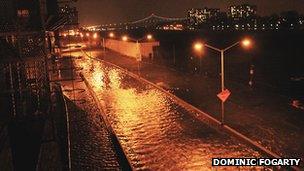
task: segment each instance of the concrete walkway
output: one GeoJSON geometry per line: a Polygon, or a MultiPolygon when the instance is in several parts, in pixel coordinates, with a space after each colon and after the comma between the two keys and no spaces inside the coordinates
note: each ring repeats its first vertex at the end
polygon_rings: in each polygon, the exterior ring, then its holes
{"type": "MultiPolygon", "coordinates": [[[[69,114],[70,124],[71,146],[71,152],[72,170],[122,170],[122,168],[114,145],[110,134],[106,128],[106,126],[100,115],[100,112],[95,103],[89,92],[87,91],[80,92],[78,91],[75,92],[75,99],[82,101],[73,102],[74,98],[74,93],[66,90],[65,94],[69,99],[67,102],[69,114]]],[[[87,88],[83,82],[74,82],[75,89],[81,89],[86,90],[87,88]]],[[[71,81],[63,83],[63,89],[68,90],[72,89],[72,85],[71,81]]]]}

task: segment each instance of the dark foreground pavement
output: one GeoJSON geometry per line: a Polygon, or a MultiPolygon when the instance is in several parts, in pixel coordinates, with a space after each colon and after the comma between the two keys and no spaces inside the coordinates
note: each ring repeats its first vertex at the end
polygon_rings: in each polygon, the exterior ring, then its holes
{"type": "MultiPolygon", "coordinates": [[[[102,118],[99,110],[93,99],[88,91],[81,91],[75,92],[75,99],[79,100],[81,101],[73,102],[74,96],[74,92],[69,91],[65,93],[69,99],[67,103],[69,113],[70,125],[71,149],[71,158],[72,170],[127,170],[124,166],[126,162],[121,160],[121,158],[117,152],[119,151],[114,143],[110,133],[107,129],[105,124],[102,118]]],[[[87,89],[84,83],[75,81],[74,88],[79,90],[80,89],[86,90],[87,89]]],[[[72,82],[71,81],[63,83],[64,90],[68,90],[72,89],[72,82]]]]}

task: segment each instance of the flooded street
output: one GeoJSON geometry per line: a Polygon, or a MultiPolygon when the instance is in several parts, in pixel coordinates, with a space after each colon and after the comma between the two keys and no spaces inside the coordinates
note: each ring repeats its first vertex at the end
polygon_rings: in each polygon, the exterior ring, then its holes
{"type": "MultiPolygon", "coordinates": [[[[97,61],[83,58],[83,60],[77,60],[77,65],[84,68],[83,73],[92,86],[105,110],[106,114],[120,141],[127,156],[130,160],[133,167],[137,170],[159,170],[165,168],[168,170],[211,170],[211,158],[216,157],[258,157],[260,154],[236,140],[225,134],[220,133],[216,130],[201,122],[192,117],[191,113],[180,105],[173,101],[162,92],[127,75],[121,70],[97,61]]],[[[231,170],[237,169],[231,167],[231,170]]]]}
{"type": "Polygon", "coordinates": [[[0,171],[6,170],[129,171],[283,171],[287,170],[304,171],[304,52],[304,0],[271,0],[225,1],[129,0],[1,0],[0,6],[0,171]]]}

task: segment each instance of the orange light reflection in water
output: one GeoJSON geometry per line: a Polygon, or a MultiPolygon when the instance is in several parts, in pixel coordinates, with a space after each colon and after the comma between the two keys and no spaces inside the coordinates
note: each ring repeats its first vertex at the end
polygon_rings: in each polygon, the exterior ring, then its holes
{"type": "Polygon", "coordinates": [[[94,86],[97,90],[98,91],[99,91],[104,88],[105,85],[104,80],[104,74],[102,71],[101,73],[99,69],[94,69],[93,73],[92,74],[92,82],[94,86]]]}

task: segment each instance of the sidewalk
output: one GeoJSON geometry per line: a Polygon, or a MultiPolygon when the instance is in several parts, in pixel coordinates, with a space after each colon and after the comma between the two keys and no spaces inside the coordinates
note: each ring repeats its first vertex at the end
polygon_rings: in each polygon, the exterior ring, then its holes
{"type": "MultiPolygon", "coordinates": [[[[304,137],[302,136],[304,129],[304,115],[302,110],[294,108],[289,104],[290,102],[286,98],[268,91],[262,90],[252,90],[248,87],[242,85],[235,82],[230,82],[227,80],[226,82],[227,88],[233,93],[225,105],[226,111],[225,116],[226,124],[232,127],[271,150],[283,156],[290,157],[297,157],[304,158],[304,137]]],[[[141,67],[141,76],[169,90],[174,94],[218,119],[220,119],[220,102],[216,95],[220,92],[220,80],[215,78],[211,78],[201,75],[193,75],[182,73],[173,69],[155,64],[143,63],[141,67]]],[[[137,74],[137,62],[133,59],[108,50],[105,56],[101,50],[93,50],[91,55],[99,57],[129,70],[137,74]]]]}
{"type": "Polygon", "coordinates": [[[8,134],[7,130],[8,129],[3,126],[2,128],[0,124],[0,157],[0,167],[2,170],[6,170],[9,171],[14,169],[13,166],[13,161],[12,150],[9,143],[7,135],[8,134]]]}
{"type": "MultiPolygon", "coordinates": [[[[72,170],[121,170],[123,169],[118,156],[110,134],[106,128],[106,126],[94,101],[83,82],[75,81],[74,84],[74,88],[78,90],[76,90],[75,94],[71,91],[66,91],[65,94],[68,98],[67,104],[69,113],[70,124],[71,146],[71,152],[72,170]],[[73,101],[75,95],[76,102],[73,101]],[[87,91],[78,91],[82,89],[87,91]]],[[[72,89],[72,81],[67,81],[62,84],[65,91],[66,90],[72,89]]]]}

